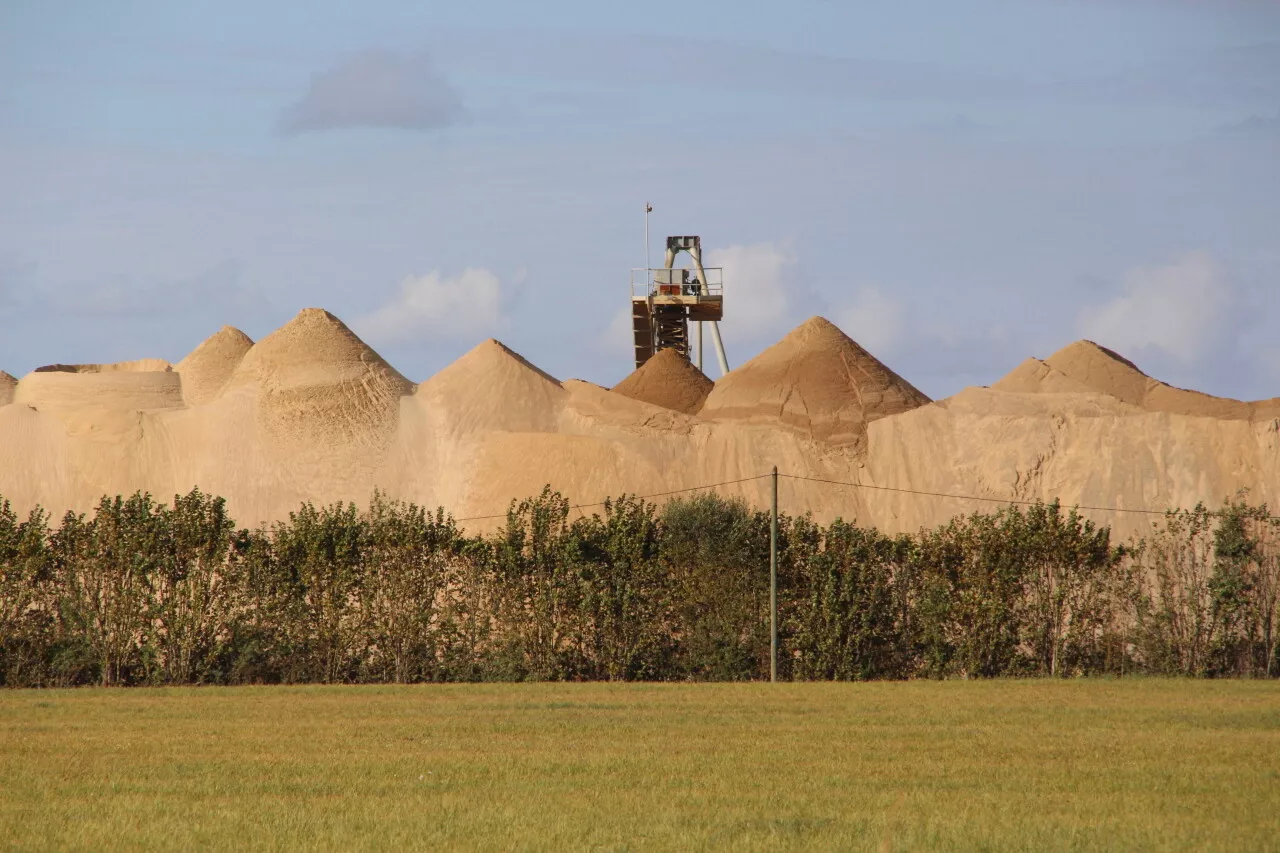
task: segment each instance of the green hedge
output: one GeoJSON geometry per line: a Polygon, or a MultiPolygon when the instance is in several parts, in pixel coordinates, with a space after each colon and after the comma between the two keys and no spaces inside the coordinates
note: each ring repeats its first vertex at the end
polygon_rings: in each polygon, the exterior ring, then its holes
{"type": "MultiPolygon", "coordinates": [[[[449,516],[375,495],[368,507],[303,505],[285,521],[261,530],[237,529],[222,499],[194,491],[164,506],[145,494],[103,499],[90,517],[68,513],[55,527],[41,509],[22,520],[0,499],[0,682],[8,686],[526,680],[746,680],[768,678],[769,517],[740,502],[706,494],[656,505],[627,496],[608,502],[601,513],[573,520],[567,500],[549,490],[511,506],[501,530],[490,536],[466,536],[449,516]]],[[[1219,509],[1170,512],[1139,541],[1113,547],[1108,531],[1053,503],[956,518],[944,527],[894,537],[838,520],[824,527],[805,517],[779,519],[780,678],[837,680],[1151,673],[1200,676],[1276,677],[1280,528],[1266,510],[1237,499],[1219,509]]]]}

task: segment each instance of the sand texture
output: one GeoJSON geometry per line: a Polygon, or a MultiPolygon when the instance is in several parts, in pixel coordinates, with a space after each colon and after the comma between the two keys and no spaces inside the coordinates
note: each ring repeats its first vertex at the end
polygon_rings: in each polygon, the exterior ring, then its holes
{"type": "Polygon", "coordinates": [[[713,387],[713,382],[695,366],[670,348],[659,352],[612,389],[616,393],[637,400],[687,414],[694,414],[699,411],[713,387]]]}
{"type": "Polygon", "coordinates": [[[241,331],[230,326],[224,326],[221,330],[208,338],[176,365],[176,371],[180,374],[184,401],[188,405],[200,405],[216,399],[246,354],[253,345],[253,341],[241,331]]]}
{"type": "MultiPolygon", "coordinates": [[[[652,494],[721,482],[720,493],[766,506],[771,465],[798,477],[991,498],[991,503],[783,478],[778,495],[786,512],[852,519],[891,531],[912,530],[1011,499],[1139,508],[1216,504],[1245,487],[1254,501],[1280,502],[1280,412],[1271,400],[1245,404],[1170,387],[1098,345],[1079,341],[1043,361],[1029,358],[991,388],[972,388],[934,403],[825,320],[816,317],[716,383],[660,354],[612,390],[579,380],[558,381],[497,341],[486,341],[415,387],[334,316],[311,308],[256,344],[230,326],[213,335],[174,367],[157,358],[115,365],[50,366],[17,380],[0,373],[0,492],[22,513],[39,503],[54,514],[89,510],[101,495],[147,491],[162,499],[195,487],[225,496],[238,522],[251,526],[284,518],[302,502],[366,501],[375,490],[432,507],[443,504],[471,529],[494,529],[511,502],[551,484],[576,504],[590,504],[621,493],[652,494]]],[[[1088,510],[1088,516],[1126,535],[1146,528],[1147,516],[1088,510]]]]}
{"type": "Polygon", "coordinates": [[[286,325],[261,340],[246,352],[227,380],[226,391],[251,389],[258,395],[258,424],[276,441],[288,444],[307,441],[328,450],[339,444],[384,446],[395,429],[400,397],[411,392],[414,387],[338,319],[322,309],[305,309],[286,325]]]}
{"type": "Polygon", "coordinates": [[[701,416],[712,420],[790,427],[815,440],[836,445],[863,446],[867,424],[882,417],[898,414],[929,403],[930,399],[886,367],[827,320],[815,316],[787,335],[784,339],[718,381],[702,407],[701,416]]]}
{"type": "Polygon", "coordinates": [[[1178,388],[1148,376],[1130,361],[1115,352],[1090,341],[1078,341],[1058,351],[1045,360],[1029,359],[991,387],[996,390],[1035,393],[1102,393],[1149,412],[1163,412],[1198,417],[1247,420],[1280,416],[1280,398],[1248,402],[1208,395],[1197,391],[1178,388]]]}

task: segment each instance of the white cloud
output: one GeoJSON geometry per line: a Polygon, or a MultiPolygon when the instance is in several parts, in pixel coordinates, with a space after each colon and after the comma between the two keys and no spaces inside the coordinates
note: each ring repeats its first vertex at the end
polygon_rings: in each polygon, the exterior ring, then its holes
{"type": "Polygon", "coordinates": [[[502,311],[503,287],[498,277],[486,268],[467,268],[458,277],[446,278],[436,271],[420,276],[406,278],[391,301],[376,311],[357,320],[355,325],[361,336],[382,344],[395,344],[430,335],[454,339],[467,340],[497,333],[506,327],[506,319],[502,311]]]}
{"type": "Polygon", "coordinates": [[[1215,344],[1222,330],[1231,294],[1219,267],[1206,252],[1190,252],[1167,266],[1134,268],[1125,275],[1122,293],[1104,305],[1082,312],[1079,327],[1085,336],[1122,353],[1135,354],[1144,349],[1158,349],[1184,364],[1191,364],[1215,344]]]}
{"type": "Polygon", "coordinates": [[[450,83],[436,71],[425,54],[401,55],[384,51],[365,51],[351,57],[328,70],[313,76],[308,91],[286,116],[285,131],[293,133],[355,127],[386,127],[417,130],[437,129],[456,123],[463,115],[462,103],[450,83]]]}
{"type": "Polygon", "coordinates": [[[779,338],[795,325],[793,297],[795,293],[794,273],[796,262],[795,254],[786,243],[765,242],[710,250],[705,253],[704,263],[711,267],[724,267],[724,319],[721,326],[727,344],[779,338]]]}
{"type": "Polygon", "coordinates": [[[866,349],[874,353],[883,353],[891,351],[900,339],[903,327],[903,307],[901,303],[887,296],[878,287],[866,286],[859,289],[852,302],[836,312],[835,322],[842,330],[866,349]]]}
{"type": "Polygon", "coordinates": [[[597,337],[597,346],[601,353],[611,356],[615,356],[629,364],[634,360],[634,349],[632,319],[630,307],[622,307],[614,314],[605,330],[597,337]]]}

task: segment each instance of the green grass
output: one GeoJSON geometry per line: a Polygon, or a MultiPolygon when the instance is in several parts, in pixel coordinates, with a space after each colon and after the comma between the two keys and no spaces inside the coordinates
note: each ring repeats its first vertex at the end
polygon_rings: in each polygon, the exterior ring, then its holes
{"type": "Polygon", "coordinates": [[[1132,680],[764,685],[502,685],[383,687],[296,687],[0,692],[0,846],[11,849],[624,850],[1259,850],[1280,848],[1280,687],[1278,683],[1132,680]]]}

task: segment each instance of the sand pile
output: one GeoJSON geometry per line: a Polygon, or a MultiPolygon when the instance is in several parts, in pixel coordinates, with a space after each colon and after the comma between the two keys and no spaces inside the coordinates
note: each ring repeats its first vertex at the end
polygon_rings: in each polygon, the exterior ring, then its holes
{"type": "Polygon", "coordinates": [[[671,348],[659,352],[612,389],[616,393],[630,398],[687,414],[696,414],[712,391],[714,383],[696,367],[671,348]]]}
{"type": "Polygon", "coordinates": [[[274,438],[297,442],[346,443],[361,445],[384,443],[395,428],[400,397],[412,392],[413,385],[354,334],[342,321],[322,309],[306,308],[292,320],[251,347],[237,365],[223,393],[255,387],[259,395],[258,421],[274,438]]]}
{"type": "Polygon", "coordinates": [[[566,393],[559,381],[536,367],[497,340],[488,339],[419,386],[416,395],[419,402],[447,422],[451,432],[468,434],[480,430],[528,431],[538,432],[555,430],[566,393]]]}
{"type": "MultiPolygon", "coordinates": [[[[1168,387],[1094,344],[1075,345],[1045,361],[1028,360],[992,389],[969,389],[935,405],[824,319],[815,318],[714,385],[696,416],[669,407],[682,387],[661,387],[662,354],[613,392],[581,381],[561,383],[496,341],[485,341],[416,389],[335,317],[311,308],[254,346],[234,329],[222,329],[173,369],[160,359],[112,365],[75,365],[34,372],[16,382],[0,374],[0,395],[29,405],[0,405],[0,493],[22,513],[40,503],[53,513],[89,510],[101,495],[145,490],[163,497],[198,487],[223,496],[240,524],[255,525],[287,517],[301,502],[364,501],[376,490],[429,507],[443,505],[471,525],[499,525],[511,499],[529,497],[549,482],[574,503],[587,504],[626,492],[655,495],[721,482],[720,493],[761,506],[768,500],[768,468],[805,477],[928,492],[1151,509],[1218,502],[1245,487],[1256,502],[1280,503],[1280,422],[1258,418],[1262,405],[1225,401],[1168,387]],[[1185,415],[1206,401],[1216,407],[1248,406],[1254,420],[1185,415]],[[659,404],[623,394],[637,388],[659,404]]],[[[953,515],[994,506],[933,495],[837,488],[820,482],[787,478],[778,496],[788,513],[852,519],[896,533],[947,522],[953,515]]],[[[1145,529],[1147,515],[1089,514],[1124,536],[1145,529]]]]}
{"type": "Polygon", "coordinates": [[[17,379],[6,372],[0,370],[0,405],[6,405],[12,402],[17,383],[17,379]]]}
{"type": "Polygon", "coordinates": [[[703,405],[700,417],[718,420],[733,420],[761,424],[781,424],[804,431],[811,438],[833,444],[862,446],[867,424],[879,418],[900,413],[930,403],[929,398],[905,381],[824,318],[814,317],[792,331],[781,341],[719,380],[703,405]]]}
{"type": "Polygon", "coordinates": [[[1276,416],[1280,411],[1280,399],[1246,402],[1178,388],[1148,376],[1132,362],[1111,350],[1083,339],[1063,348],[1045,360],[1029,359],[992,386],[995,390],[1031,393],[1101,393],[1148,411],[1199,417],[1239,420],[1276,416]]]}
{"type": "Polygon", "coordinates": [[[216,399],[254,342],[241,331],[231,326],[226,326],[207,339],[177,364],[176,369],[181,376],[183,396],[186,405],[199,405],[216,399]]]}
{"type": "Polygon", "coordinates": [[[1027,358],[1012,371],[991,386],[993,390],[1018,393],[1073,393],[1096,394],[1095,389],[1071,377],[1064,374],[1038,358],[1027,358]]]}

